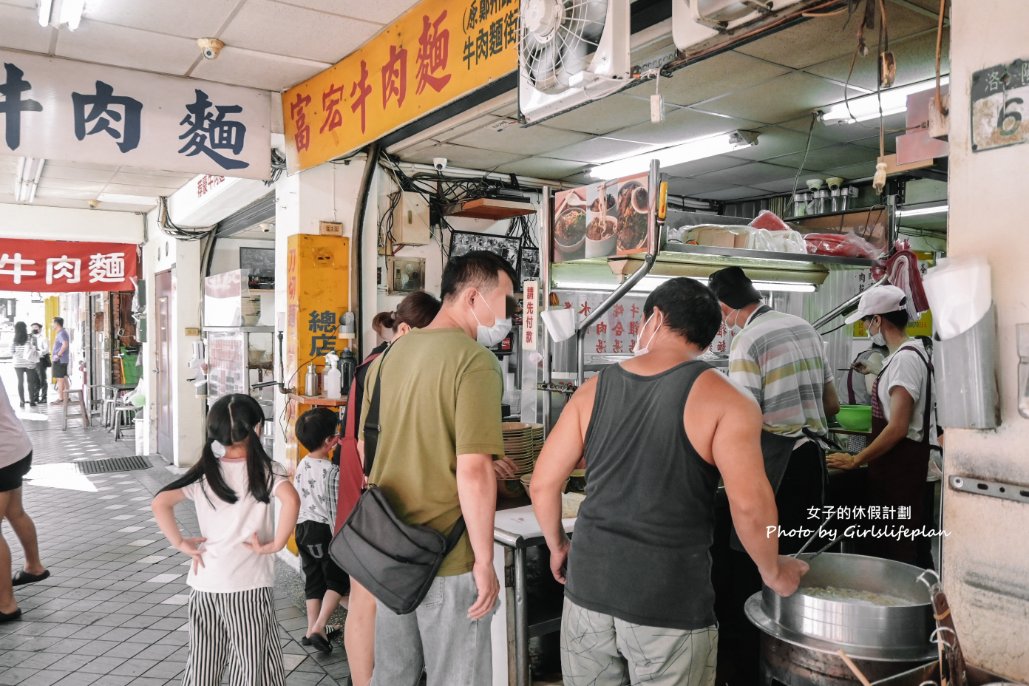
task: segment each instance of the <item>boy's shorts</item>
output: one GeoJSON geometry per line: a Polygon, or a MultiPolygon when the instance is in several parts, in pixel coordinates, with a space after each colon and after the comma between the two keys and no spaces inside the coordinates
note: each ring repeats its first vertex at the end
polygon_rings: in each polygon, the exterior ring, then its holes
{"type": "Polygon", "coordinates": [[[300,554],[302,569],[305,579],[305,599],[310,600],[320,600],[324,597],[326,590],[331,590],[341,595],[348,595],[350,588],[349,576],[333,562],[328,553],[329,545],[332,538],[332,530],[328,524],[312,521],[305,521],[297,524],[295,532],[295,540],[300,554]]]}

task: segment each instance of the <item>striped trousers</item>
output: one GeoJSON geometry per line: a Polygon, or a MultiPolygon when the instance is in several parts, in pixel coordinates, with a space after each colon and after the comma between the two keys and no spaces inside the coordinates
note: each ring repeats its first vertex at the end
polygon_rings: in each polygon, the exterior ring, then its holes
{"type": "Polygon", "coordinates": [[[183,678],[183,686],[218,686],[222,681],[224,670],[228,665],[230,682],[234,686],[282,686],[284,682],[284,669],[271,587],[227,593],[211,593],[191,590],[188,603],[189,631],[189,654],[183,678]]]}

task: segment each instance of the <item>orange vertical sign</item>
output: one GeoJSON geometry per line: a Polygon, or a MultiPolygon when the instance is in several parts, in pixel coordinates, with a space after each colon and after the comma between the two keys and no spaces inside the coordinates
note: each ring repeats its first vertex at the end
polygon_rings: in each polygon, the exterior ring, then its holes
{"type": "Polygon", "coordinates": [[[519,21],[517,0],[423,0],[372,39],[332,67],[284,92],[282,104],[289,173],[306,169],[351,152],[517,69],[519,21]]]}

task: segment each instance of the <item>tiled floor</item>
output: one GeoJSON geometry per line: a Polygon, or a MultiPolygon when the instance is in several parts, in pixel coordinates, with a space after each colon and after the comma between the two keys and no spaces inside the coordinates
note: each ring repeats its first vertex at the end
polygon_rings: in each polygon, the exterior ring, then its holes
{"type": "MultiPolygon", "coordinates": [[[[60,431],[58,408],[30,414],[27,408],[19,413],[34,442],[33,472],[24,488],[24,503],[37,526],[43,559],[53,575],[47,581],[16,588],[16,598],[24,613],[23,621],[0,624],[0,685],[36,686],[94,684],[98,686],[180,684],[189,639],[186,630],[187,559],[168,547],[152,518],[148,503],[159,487],[174,476],[157,457],[149,470],[87,476],[76,473],[73,462],[135,453],[131,438],[117,442],[102,428],[82,429],[74,421],[67,431],[60,431]]],[[[276,604],[287,673],[286,683],[292,686],[347,684],[349,671],[341,644],[335,644],[332,655],[323,656],[298,644],[306,625],[298,575],[281,561],[277,571],[276,604]]],[[[21,551],[11,529],[4,524],[4,534],[13,549],[15,570],[22,566],[21,551]]],[[[185,508],[178,508],[183,529],[195,531],[195,523],[185,508]]],[[[14,390],[9,367],[0,368],[8,391],[14,390]]]]}

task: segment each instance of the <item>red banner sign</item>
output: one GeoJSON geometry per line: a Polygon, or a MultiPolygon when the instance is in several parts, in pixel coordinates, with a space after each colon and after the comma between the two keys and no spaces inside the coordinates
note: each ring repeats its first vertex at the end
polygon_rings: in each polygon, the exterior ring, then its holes
{"type": "Polygon", "coordinates": [[[34,240],[5,240],[0,245],[0,291],[25,291],[49,293],[62,292],[129,291],[133,288],[132,280],[138,276],[137,246],[133,244],[34,240]]]}

